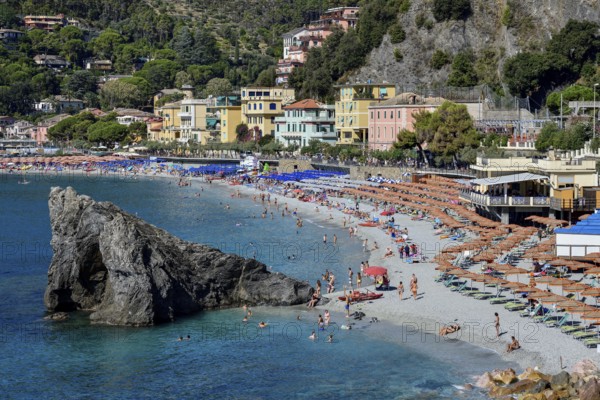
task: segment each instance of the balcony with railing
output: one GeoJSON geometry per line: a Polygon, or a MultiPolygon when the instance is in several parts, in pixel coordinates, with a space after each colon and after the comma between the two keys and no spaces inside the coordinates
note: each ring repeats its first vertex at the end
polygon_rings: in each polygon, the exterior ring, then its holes
{"type": "Polygon", "coordinates": [[[470,202],[473,204],[492,207],[498,206],[503,207],[546,207],[550,206],[550,197],[540,196],[493,196],[467,191],[463,191],[458,195],[462,199],[470,202]]]}
{"type": "Polygon", "coordinates": [[[550,202],[550,208],[554,210],[579,211],[594,211],[598,207],[600,207],[600,203],[593,198],[583,198],[585,197],[574,199],[564,199],[553,197],[550,202]]]}

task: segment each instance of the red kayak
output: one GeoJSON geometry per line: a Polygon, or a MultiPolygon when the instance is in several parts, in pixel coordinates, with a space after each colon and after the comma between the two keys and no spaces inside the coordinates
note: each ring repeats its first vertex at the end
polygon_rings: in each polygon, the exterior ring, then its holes
{"type": "MultiPolygon", "coordinates": [[[[369,292],[365,293],[358,291],[353,291],[351,295],[351,302],[359,302],[377,299],[382,297],[384,293],[377,293],[369,292]]],[[[340,295],[339,300],[346,301],[346,296],[341,296],[340,295]]]]}

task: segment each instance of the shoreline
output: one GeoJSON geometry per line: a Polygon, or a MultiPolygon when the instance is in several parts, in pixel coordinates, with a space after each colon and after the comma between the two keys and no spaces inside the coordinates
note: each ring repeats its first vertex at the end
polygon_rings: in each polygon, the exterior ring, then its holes
{"type": "MultiPolygon", "coordinates": [[[[547,328],[541,324],[535,324],[528,319],[519,317],[518,313],[510,313],[501,306],[463,296],[450,290],[440,283],[433,282],[437,273],[434,262],[425,262],[409,264],[400,260],[395,251],[393,257],[382,259],[385,248],[391,245],[391,238],[379,228],[358,227],[358,238],[349,239],[345,235],[337,240],[354,240],[359,247],[364,239],[368,239],[369,247],[377,240],[380,249],[364,253],[371,266],[380,265],[388,268],[391,284],[394,288],[401,279],[404,283],[405,289],[404,300],[400,301],[396,290],[384,292],[383,298],[374,301],[351,305],[351,312],[362,311],[367,315],[367,319],[374,317],[402,328],[412,335],[436,334],[436,340],[460,340],[495,353],[505,361],[516,363],[523,369],[536,366],[546,373],[556,373],[562,370],[561,361],[567,367],[584,358],[588,358],[599,364],[600,354],[554,328],[547,328]],[[443,338],[437,335],[440,327],[456,320],[464,329],[448,338],[443,338]],[[413,272],[419,279],[419,297],[416,301],[409,297],[408,280],[413,272]],[[511,336],[515,336],[521,341],[522,349],[512,353],[504,352],[511,336]],[[502,331],[506,333],[496,340],[493,322],[493,312],[500,313],[502,331]]],[[[452,242],[434,235],[432,224],[427,221],[413,221],[406,214],[395,214],[396,224],[409,229],[409,238],[424,250],[430,260],[446,244],[452,242]]],[[[297,208],[300,217],[304,219],[310,218],[312,223],[332,224],[343,230],[341,218],[348,216],[335,208],[318,207],[324,212],[314,213],[315,203],[302,201],[276,194],[278,201],[283,199],[291,205],[291,209],[297,208]],[[329,220],[329,213],[335,218],[329,220]]],[[[161,173],[153,174],[123,174],[117,173],[101,174],[95,171],[87,175],[91,179],[97,178],[134,179],[180,179],[175,175],[161,173]]],[[[241,199],[251,201],[252,195],[265,192],[254,186],[245,185],[232,186],[223,181],[217,180],[212,183],[231,194],[239,190],[248,196],[241,199]]],[[[86,171],[78,168],[57,173],[30,170],[27,177],[34,175],[50,180],[57,176],[86,176],[86,171]]],[[[327,305],[317,305],[318,310],[329,309],[336,313],[344,313],[344,303],[336,298],[344,293],[338,290],[334,294],[322,294],[331,300],[327,305]]],[[[191,177],[192,186],[207,182],[197,177],[191,177]]],[[[346,276],[337,277],[338,287],[348,282],[346,276]]],[[[356,273],[362,260],[357,260],[355,265],[349,265],[356,273]]],[[[0,170],[0,175],[11,175],[20,176],[19,172],[10,174],[5,170],[0,170]]],[[[362,212],[367,207],[373,216],[372,206],[361,203],[362,212]]],[[[352,215],[352,226],[356,225],[358,219],[352,215]]],[[[362,287],[373,289],[372,283],[362,287]]],[[[370,278],[364,277],[363,282],[367,282],[370,278]]]]}

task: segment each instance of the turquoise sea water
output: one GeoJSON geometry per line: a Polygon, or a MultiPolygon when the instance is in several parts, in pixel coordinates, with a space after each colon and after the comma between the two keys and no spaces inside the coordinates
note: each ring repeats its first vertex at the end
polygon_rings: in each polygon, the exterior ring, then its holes
{"type": "MultiPolygon", "coordinates": [[[[401,327],[360,322],[350,331],[338,329],[346,318],[333,314],[334,323],[313,342],[308,339],[320,311],[309,311],[303,306],[291,308],[256,308],[251,324],[241,324],[242,309],[205,312],[153,328],[121,328],[89,325],[85,314],[79,313],[63,324],[44,321],[43,296],[51,254],[47,197],[51,186],[69,186],[98,200],[107,200],[186,240],[212,244],[226,251],[259,258],[273,269],[313,283],[327,268],[335,272],[341,285],[349,265],[356,271],[364,255],[359,241],[340,240],[339,246],[322,245],[323,234],[347,238],[347,232],[332,226],[312,224],[308,215],[303,226],[298,232],[294,220],[273,209],[274,217],[260,218],[264,206],[249,199],[234,199],[215,185],[194,183],[191,188],[181,188],[165,179],[126,179],[115,177],[54,177],[29,174],[29,185],[19,185],[17,176],[0,175],[0,388],[1,398],[106,399],[172,398],[266,399],[295,398],[351,399],[358,398],[457,398],[453,385],[461,385],[475,375],[491,368],[508,366],[492,353],[458,342],[435,342],[431,336],[405,335],[401,327]],[[268,321],[268,328],[260,330],[255,326],[258,320],[268,321]],[[190,334],[192,340],[179,342],[175,338],[190,334]],[[334,333],[334,343],[327,343],[326,336],[334,333]]],[[[463,398],[482,398],[480,393],[459,394],[463,398]]]]}

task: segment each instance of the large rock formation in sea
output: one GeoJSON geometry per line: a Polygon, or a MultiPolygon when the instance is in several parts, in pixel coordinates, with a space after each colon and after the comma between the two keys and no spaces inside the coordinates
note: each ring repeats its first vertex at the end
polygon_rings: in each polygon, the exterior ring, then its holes
{"type": "Polygon", "coordinates": [[[255,260],[225,253],[207,246],[184,241],[126,212],[109,202],[97,202],[85,195],[78,195],[73,188],[55,188],[50,191],[49,204],[52,233],[51,243],[54,253],[48,273],[48,284],[44,299],[47,310],[54,311],[91,310],[90,318],[93,322],[120,325],[144,326],[172,320],[176,317],[202,310],[247,305],[293,305],[308,301],[313,293],[309,283],[296,280],[279,273],[270,273],[265,265],[255,260]]]}

